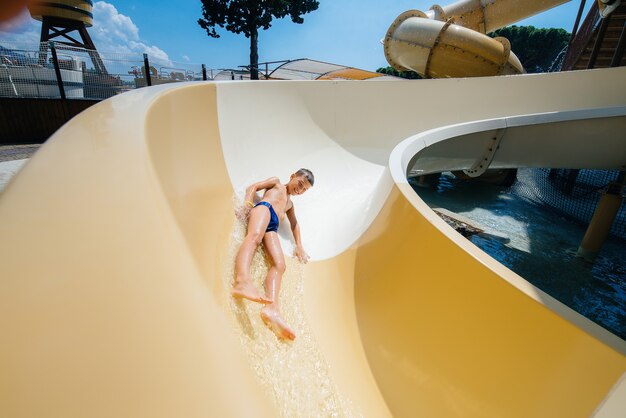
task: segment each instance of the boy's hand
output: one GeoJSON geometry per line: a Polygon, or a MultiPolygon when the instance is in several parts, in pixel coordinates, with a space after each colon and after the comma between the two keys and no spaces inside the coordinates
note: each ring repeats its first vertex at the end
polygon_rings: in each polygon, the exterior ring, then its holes
{"type": "Polygon", "coordinates": [[[298,259],[299,261],[303,263],[307,263],[310,257],[309,256],[304,250],[302,246],[296,246],[294,253],[294,254],[298,259]]]}

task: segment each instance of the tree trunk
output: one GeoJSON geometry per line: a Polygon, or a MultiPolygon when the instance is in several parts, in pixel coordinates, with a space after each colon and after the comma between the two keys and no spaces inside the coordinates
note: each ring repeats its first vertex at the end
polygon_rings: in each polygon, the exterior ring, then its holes
{"type": "Polygon", "coordinates": [[[250,71],[252,80],[259,80],[258,73],[258,31],[256,27],[251,31],[250,40],[250,71]]]}

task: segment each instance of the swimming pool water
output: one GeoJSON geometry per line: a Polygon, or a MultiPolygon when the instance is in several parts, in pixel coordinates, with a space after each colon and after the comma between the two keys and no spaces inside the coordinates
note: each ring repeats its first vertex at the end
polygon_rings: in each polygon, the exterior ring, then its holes
{"type": "MultiPolygon", "coordinates": [[[[422,188],[410,181],[418,195],[431,207],[440,207],[462,215],[483,226],[487,234],[473,235],[469,240],[495,259],[537,287],[626,341],[626,249],[626,241],[618,238],[609,238],[592,264],[576,256],[576,251],[585,232],[585,226],[576,223],[560,215],[550,208],[527,200],[515,193],[516,185],[508,188],[487,184],[459,180],[449,173],[443,173],[437,184],[429,188],[422,188]]],[[[518,170],[518,182],[525,182],[527,170],[518,170]]]]}

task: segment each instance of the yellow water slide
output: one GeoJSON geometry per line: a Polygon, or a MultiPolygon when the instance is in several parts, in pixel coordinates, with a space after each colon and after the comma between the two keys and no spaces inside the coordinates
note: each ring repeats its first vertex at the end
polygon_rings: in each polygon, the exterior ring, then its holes
{"type": "Polygon", "coordinates": [[[491,76],[525,73],[524,69],[518,58],[511,50],[510,42],[502,37],[491,38],[485,34],[569,1],[564,0],[461,0],[444,7],[435,4],[426,12],[415,10],[409,10],[398,16],[389,29],[383,42],[386,59],[394,69],[401,71],[412,70],[427,78],[491,76]]]}
{"type": "MultiPolygon", "coordinates": [[[[235,82],[164,85],[129,92],[93,106],[62,127],[15,176],[0,197],[0,417],[276,417],[280,416],[451,417],[620,417],[626,407],[626,343],[517,276],[452,230],[413,192],[405,176],[409,170],[473,169],[495,136],[499,141],[498,152],[488,157],[491,168],[525,166],[619,168],[626,164],[624,136],[626,126],[626,68],[513,77],[491,77],[411,82],[235,82]],[[299,167],[307,167],[317,175],[314,188],[294,199],[305,245],[313,260],[303,266],[289,259],[281,297],[284,314],[298,335],[294,343],[279,342],[260,320],[258,305],[230,299],[234,254],[244,229],[234,215],[235,197],[252,181],[277,175],[284,180],[299,167]],[[247,113],[248,103],[265,103],[247,113]]],[[[267,265],[259,253],[254,260],[254,279],[260,284],[267,265]]],[[[291,253],[288,226],[279,231],[285,252],[291,253]]]]}

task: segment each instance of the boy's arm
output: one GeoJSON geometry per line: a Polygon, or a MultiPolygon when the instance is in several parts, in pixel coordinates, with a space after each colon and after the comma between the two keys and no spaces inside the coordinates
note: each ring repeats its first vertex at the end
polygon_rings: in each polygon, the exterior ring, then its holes
{"type": "Polygon", "coordinates": [[[295,213],[293,203],[290,208],[286,212],[288,218],[291,226],[292,233],[296,242],[295,255],[301,262],[306,263],[310,257],[308,255],[304,250],[301,240],[300,229],[295,213]]]}
{"type": "Polygon", "coordinates": [[[254,199],[257,191],[272,188],[281,181],[277,177],[273,177],[266,180],[255,183],[246,188],[246,191],[244,200],[245,214],[247,215],[255,203],[254,199]]]}
{"type": "Polygon", "coordinates": [[[247,219],[249,214],[251,210],[255,204],[255,199],[257,191],[270,188],[274,186],[279,183],[279,179],[277,177],[273,177],[266,180],[254,183],[246,188],[243,207],[236,208],[235,213],[238,219],[240,219],[243,223],[247,219]]]}

